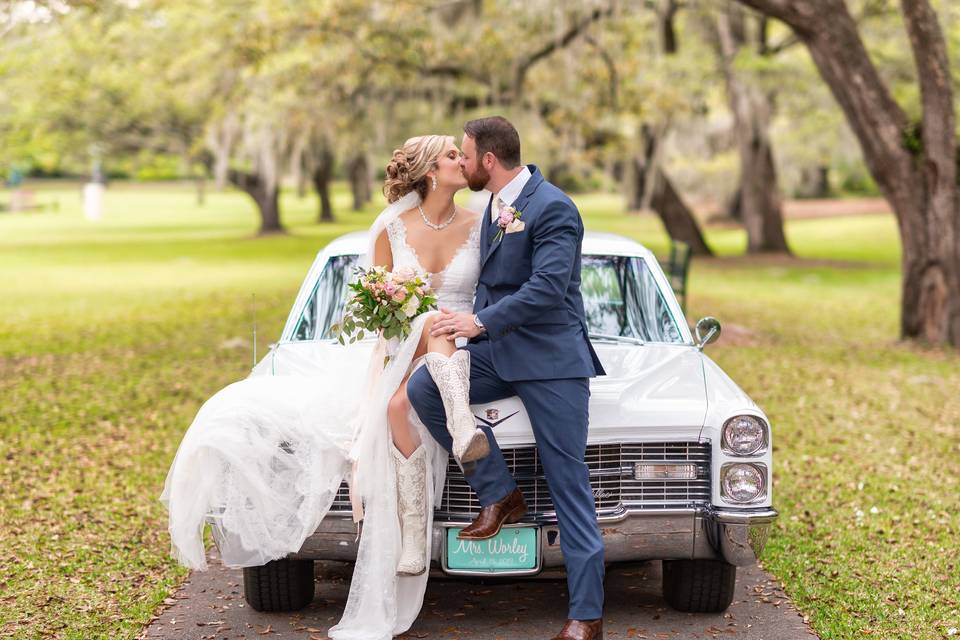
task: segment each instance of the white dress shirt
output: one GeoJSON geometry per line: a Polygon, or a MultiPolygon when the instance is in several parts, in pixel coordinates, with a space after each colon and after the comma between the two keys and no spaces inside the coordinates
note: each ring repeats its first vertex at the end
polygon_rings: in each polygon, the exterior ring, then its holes
{"type": "Polygon", "coordinates": [[[502,202],[504,206],[510,206],[514,203],[521,193],[525,185],[532,175],[528,167],[525,164],[522,169],[508,184],[503,187],[499,193],[494,196],[493,205],[491,208],[491,220],[496,221],[499,215],[499,209],[497,205],[498,200],[502,202]]]}

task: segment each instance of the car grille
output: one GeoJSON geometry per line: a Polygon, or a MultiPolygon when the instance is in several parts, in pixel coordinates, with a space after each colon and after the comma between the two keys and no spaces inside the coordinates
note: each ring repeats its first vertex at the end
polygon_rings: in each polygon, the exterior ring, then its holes
{"type": "MultiPolygon", "coordinates": [[[[665,509],[710,503],[710,444],[694,442],[661,442],[588,445],[585,457],[589,470],[598,516],[622,509],[665,509]],[[696,464],[697,474],[696,479],[638,480],[633,477],[634,464],[639,462],[654,463],[663,462],[696,464]]],[[[555,510],[536,447],[526,446],[502,451],[511,473],[525,497],[529,509],[528,518],[540,520],[555,519],[555,510]]],[[[480,506],[476,496],[467,483],[459,466],[450,457],[443,495],[434,517],[448,520],[471,519],[479,513],[480,506]]],[[[335,512],[350,511],[349,491],[345,482],[341,487],[331,509],[335,512]]]]}

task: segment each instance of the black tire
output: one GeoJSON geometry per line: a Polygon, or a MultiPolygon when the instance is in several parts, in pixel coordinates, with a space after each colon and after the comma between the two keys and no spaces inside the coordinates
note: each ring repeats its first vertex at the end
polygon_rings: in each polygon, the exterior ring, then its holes
{"type": "Polygon", "coordinates": [[[314,560],[301,560],[279,559],[262,566],[244,568],[243,573],[245,601],[254,609],[261,612],[282,612],[299,610],[310,604],[314,596],[314,560]]]}
{"type": "Polygon", "coordinates": [[[736,575],[736,566],[719,560],[699,559],[685,560],[664,560],[662,570],[663,596],[671,607],[682,612],[705,613],[715,613],[725,611],[733,600],[736,575]]]}

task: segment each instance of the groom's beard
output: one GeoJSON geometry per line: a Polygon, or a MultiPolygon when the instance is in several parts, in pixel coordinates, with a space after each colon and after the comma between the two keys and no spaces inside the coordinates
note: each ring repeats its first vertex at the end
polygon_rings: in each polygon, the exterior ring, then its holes
{"type": "Polygon", "coordinates": [[[468,175],[464,171],[468,186],[472,191],[477,192],[484,190],[490,179],[490,176],[488,172],[483,166],[479,166],[476,172],[468,175]]]}

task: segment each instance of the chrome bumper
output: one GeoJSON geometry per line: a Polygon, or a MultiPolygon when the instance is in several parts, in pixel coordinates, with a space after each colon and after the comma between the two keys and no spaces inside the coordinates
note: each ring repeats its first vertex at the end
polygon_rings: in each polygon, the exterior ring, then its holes
{"type": "MultiPolygon", "coordinates": [[[[722,559],[731,564],[739,566],[754,564],[760,556],[767,541],[771,525],[778,515],[773,508],[735,510],[709,507],[663,510],[623,510],[597,518],[605,546],[605,561],[609,563],[664,559],[722,559]]],[[[290,556],[294,558],[351,561],[355,559],[357,549],[356,528],[351,519],[332,514],[325,519],[315,533],[307,539],[299,552],[290,556]]],[[[563,566],[558,527],[555,523],[540,524],[540,569],[563,566]]],[[[455,575],[478,575],[473,573],[445,570],[445,529],[452,526],[465,526],[469,521],[435,521],[433,526],[432,549],[433,565],[455,575]]],[[[515,575],[529,575],[538,571],[523,571],[515,575]]],[[[512,575],[498,571],[497,575],[512,575]]]]}

